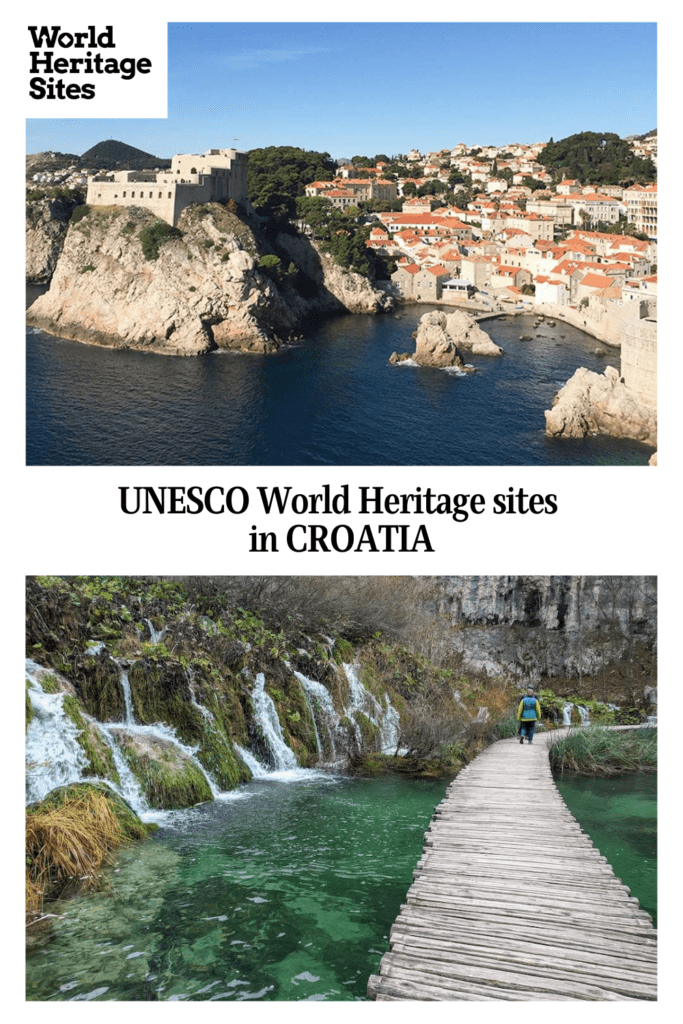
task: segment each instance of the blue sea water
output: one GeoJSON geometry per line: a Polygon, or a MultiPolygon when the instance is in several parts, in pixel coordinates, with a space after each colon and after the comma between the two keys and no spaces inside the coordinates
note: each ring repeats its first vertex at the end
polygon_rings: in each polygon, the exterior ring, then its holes
{"type": "Polygon", "coordinates": [[[62,340],[31,328],[27,335],[27,465],[645,465],[653,450],[638,442],[601,436],[578,439],[549,438],[544,435],[544,410],[550,408],[554,396],[580,365],[602,372],[608,364],[619,365],[618,350],[595,356],[596,340],[565,324],[534,329],[532,316],[489,321],[481,325],[506,352],[502,358],[471,356],[477,372],[470,374],[387,363],[392,351],[414,351],[412,335],[420,316],[431,307],[407,307],[402,317],[350,315],[322,322],[294,347],[269,355],[217,353],[197,358],[164,357],[133,351],[103,349],[62,340]],[[532,335],[532,341],[520,341],[522,334],[532,335]]]}

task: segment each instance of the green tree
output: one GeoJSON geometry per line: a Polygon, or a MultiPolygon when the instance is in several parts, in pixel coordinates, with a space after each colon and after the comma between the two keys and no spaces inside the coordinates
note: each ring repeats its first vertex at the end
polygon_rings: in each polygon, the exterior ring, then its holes
{"type": "Polygon", "coordinates": [[[332,179],[336,171],[336,165],[329,153],[305,150],[290,146],[273,146],[249,151],[248,197],[259,214],[281,220],[293,217],[296,213],[296,200],[305,195],[305,186],[315,180],[327,181],[332,179]]]}

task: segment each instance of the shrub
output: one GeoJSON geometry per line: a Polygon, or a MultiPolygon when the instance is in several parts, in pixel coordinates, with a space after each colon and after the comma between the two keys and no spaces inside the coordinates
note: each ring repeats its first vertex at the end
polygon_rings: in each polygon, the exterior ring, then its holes
{"type": "Polygon", "coordinates": [[[71,217],[71,223],[76,224],[90,213],[90,207],[86,204],[78,206],[73,210],[71,217]]]}
{"type": "Polygon", "coordinates": [[[170,239],[181,237],[181,232],[176,228],[164,221],[160,220],[155,220],[154,222],[141,230],[139,234],[142,250],[146,260],[150,261],[158,259],[160,246],[170,239]]]}

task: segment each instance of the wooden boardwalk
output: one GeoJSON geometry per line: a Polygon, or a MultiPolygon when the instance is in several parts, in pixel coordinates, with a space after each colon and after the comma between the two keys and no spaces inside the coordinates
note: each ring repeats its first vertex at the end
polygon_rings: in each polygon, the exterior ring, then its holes
{"type": "Polygon", "coordinates": [[[368,997],[380,1000],[656,1000],[656,932],[650,919],[577,824],[554,785],[547,752],[548,740],[559,734],[536,734],[532,749],[513,738],[495,743],[458,774],[437,810],[425,837],[425,848],[406,899],[390,932],[390,950],[382,957],[378,975],[369,978],[368,997]]]}

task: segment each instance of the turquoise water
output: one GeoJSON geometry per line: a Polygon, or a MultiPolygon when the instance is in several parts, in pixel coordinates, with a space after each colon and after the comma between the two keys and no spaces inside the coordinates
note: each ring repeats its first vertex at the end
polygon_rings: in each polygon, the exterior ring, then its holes
{"type": "Polygon", "coordinates": [[[594,844],[607,859],[616,874],[640,902],[640,906],[652,916],[655,927],[657,922],[657,774],[636,774],[610,778],[556,777],[556,784],[569,809],[589,835],[594,844]]]}
{"type": "Polygon", "coordinates": [[[44,942],[27,953],[27,1000],[365,1000],[367,980],[388,947],[388,932],[404,899],[422,850],[425,831],[448,781],[391,779],[359,780],[312,771],[284,774],[284,778],[252,781],[228,798],[169,815],[169,820],[153,838],[123,852],[110,876],[113,892],[65,902],[58,907],[63,915],[44,942]]]}

